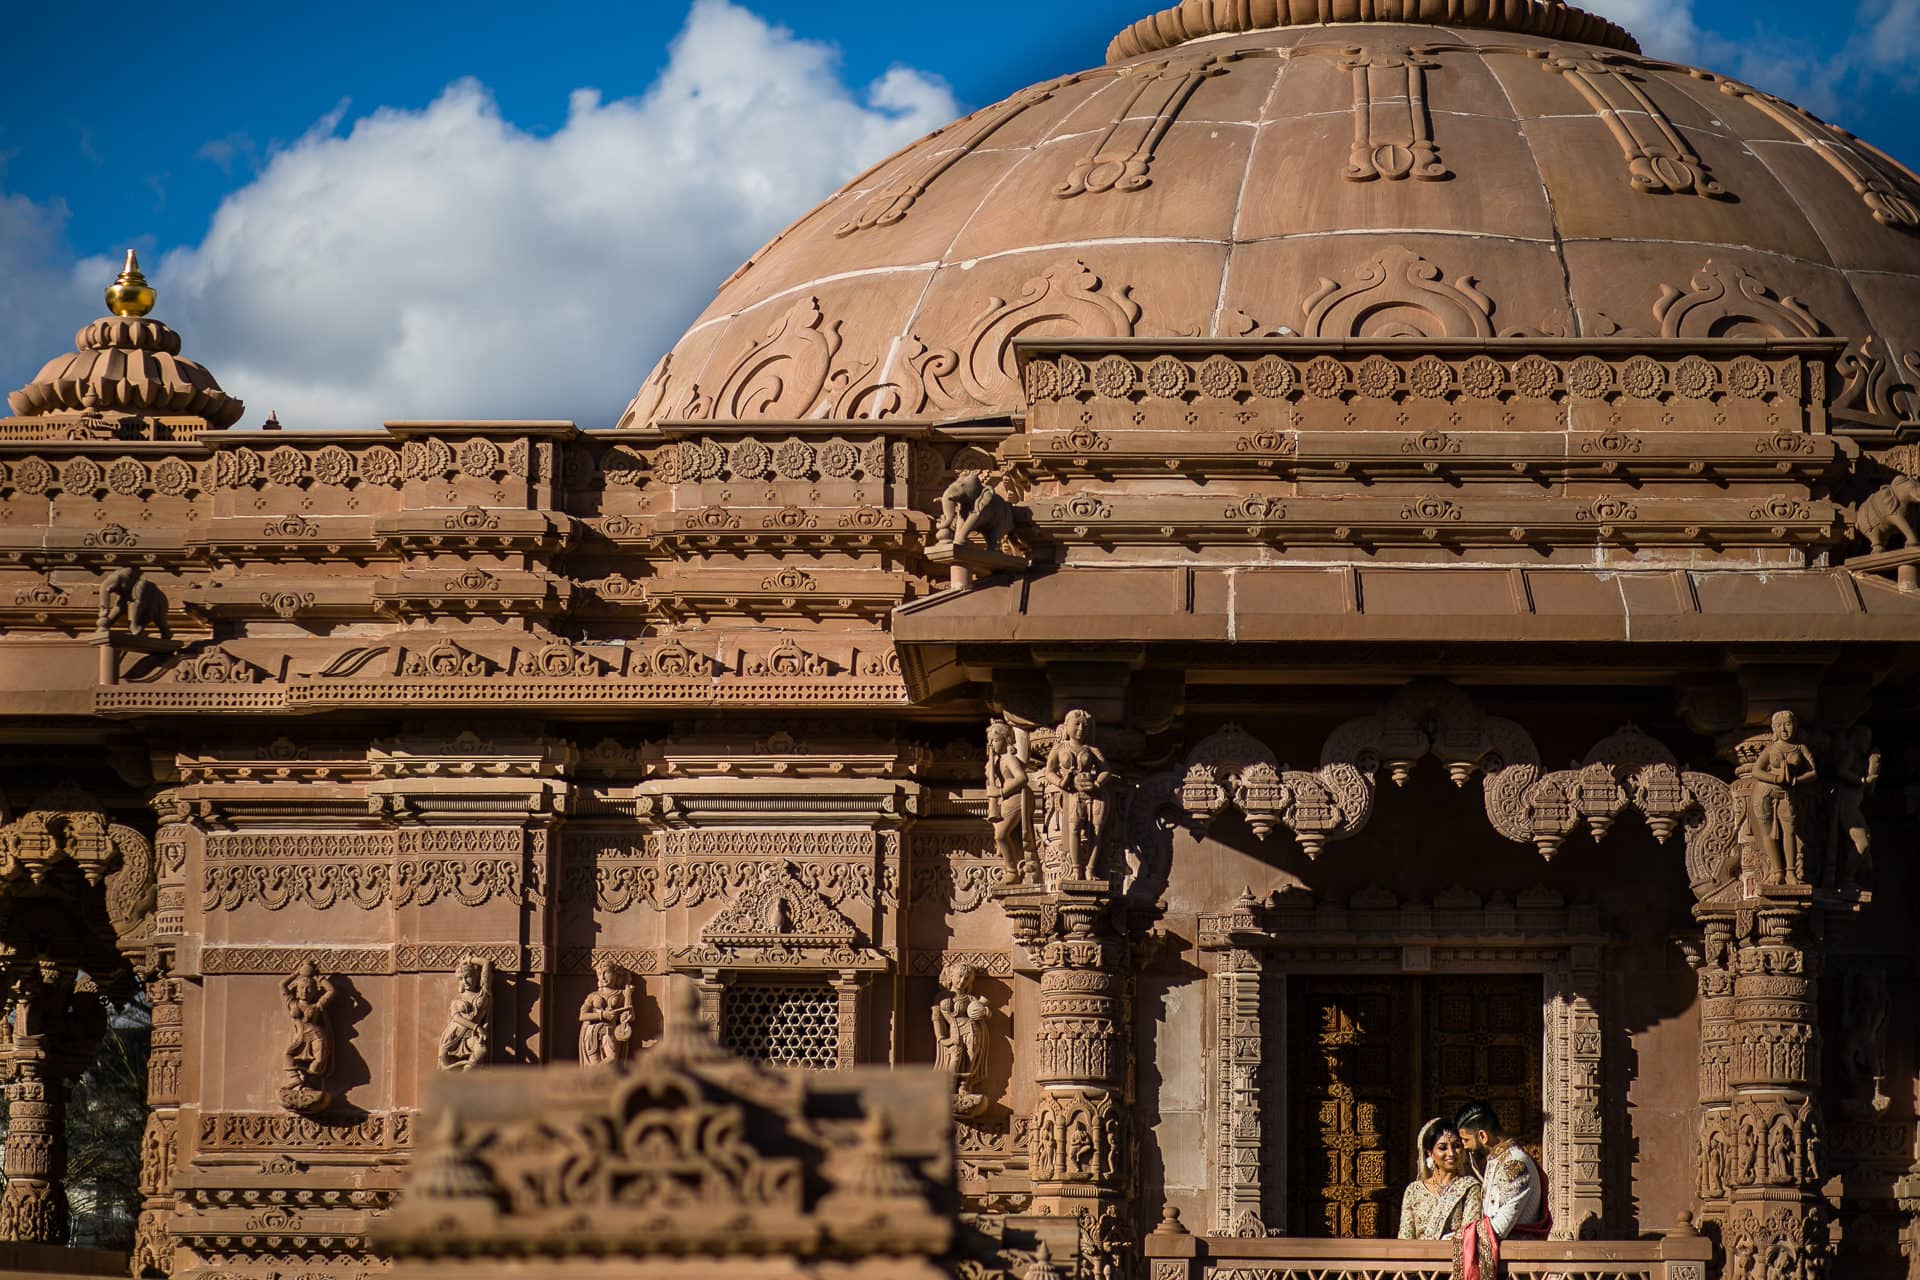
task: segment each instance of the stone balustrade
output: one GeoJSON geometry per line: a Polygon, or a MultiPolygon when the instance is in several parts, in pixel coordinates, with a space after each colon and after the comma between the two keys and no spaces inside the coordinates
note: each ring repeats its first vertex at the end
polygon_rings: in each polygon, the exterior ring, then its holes
{"type": "MultiPolygon", "coordinates": [[[[1281,1238],[1248,1239],[1200,1236],[1162,1230],[1149,1235],[1144,1243],[1152,1280],[1451,1280],[1454,1262],[1453,1244],[1441,1241],[1281,1238]]],[[[1562,1277],[1566,1280],[1705,1280],[1712,1257],[1712,1243],[1702,1236],[1677,1234],[1655,1239],[1624,1241],[1510,1241],[1501,1248],[1505,1274],[1515,1280],[1531,1277],[1562,1277]]]]}

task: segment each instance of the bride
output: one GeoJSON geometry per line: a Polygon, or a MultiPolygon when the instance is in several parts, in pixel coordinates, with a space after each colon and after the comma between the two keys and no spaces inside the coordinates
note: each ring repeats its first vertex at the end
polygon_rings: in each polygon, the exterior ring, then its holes
{"type": "Polygon", "coordinates": [[[1400,1217],[1399,1237],[1403,1239],[1447,1239],[1456,1233],[1463,1222],[1472,1222],[1481,1216],[1481,1184],[1478,1178],[1464,1171],[1468,1165],[1455,1125],[1444,1118],[1435,1118],[1424,1124],[1418,1139],[1418,1155],[1422,1177],[1409,1184],[1404,1193],[1400,1217]]]}

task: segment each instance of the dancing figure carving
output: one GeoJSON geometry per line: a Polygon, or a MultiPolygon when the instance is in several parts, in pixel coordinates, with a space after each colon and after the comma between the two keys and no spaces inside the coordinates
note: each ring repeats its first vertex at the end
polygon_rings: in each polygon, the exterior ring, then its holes
{"type": "Polygon", "coordinates": [[[331,980],[319,974],[313,961],[303,961],[295,973],[283,981],[280,988],[292,1026],[292,1038],[284,1054],[285,1074],[277,1095],[284,1106],[297,1113],[311,1115],[324,1110],[333,1099],[324,1087],[334,1064],[329,1012],[338,992],[331,980]]]}
{"type": "Polygon", "coordinates": [[[585,1000],[580,1010],[579,1059],[583,1066],[601,1066],[625,1061],[631,1051],[635,1016],[632,988],[623,971],[610,960],[597,959],[594,964],[597,988],[585,1000]]]}
{"type": "Polygon", "coordinates": [[[953,1106],[955,1118],[970,1119],[979,1116],[986,1109],[987,1099],[981,1091],[986,1067],[986,1026],[991,1010],[987,1001],[972,991],[977,972],[974,966],[961,960],[944,965],[938,978],[945,995],[934,1004],[931,1014],[936,1050],[935,1064],[952,1074],[956,1088],[953,1106]]]}
{"type": "Polygon", "coordinates": [[[442,1070],[468,1070],[485,1062],[488,1054],[491,1022],[493,965],[490,960],[468,956],[461,961],[456,971],[456,990],[450,1004],[448,1020],[440,1041],[438,1060],[442,1070]]]}

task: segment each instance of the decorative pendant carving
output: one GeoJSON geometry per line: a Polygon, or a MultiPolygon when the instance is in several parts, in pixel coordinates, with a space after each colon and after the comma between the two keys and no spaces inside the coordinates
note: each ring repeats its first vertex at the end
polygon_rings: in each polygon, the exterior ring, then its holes
{"type": "Polygon", "coordinates": [[[1223,73],[1227,64],[1239,55],[1220,57],[1173,59],[1124,71],[1122,85],[1131,84],[1132,90],[1112,124],[1097,138],[1086,156],[1076,164],[1066,180],[1054,189],[1054,196],[1064,199],[1090,193],[1139,191],[1150,185],[1155,150],[1202,80],[1223,73]]]}
{"type": "Polygon", "coordinates": [[[1397,246],[1379,253],[1347,285],[1322,277],[1319,289],[1305,302],[1302,336],[1328,338],[1489,338],[1495,336],[1492,320],[1494,302],[1475,288],[1472,276],[1445,284],[1440,268],[1409,250],[1397,246]]]}
{"type": "Polygon", "coordinates": [[[1203,827],[1231,805],[1262,838],[1283,825],[1292,830],[1308,857],[1318,857],[1329,841],[1349,838],[1365,826],[1374,808],[1377,771],[1384,768],[1396,785],[1405,783],[1418,761],[1430,755],[1440,759],[1458,786],[1484,773],[1484,802],[1489,821],[1502,836],[1518,843],[1532,843],[1548,859],[1580,824],[1586,824],[1596,840],[1604,838],[1619,813],[1637,807],[1662,842],[1684,830],[1688,876],[1701,897],[1722,885],[1735,871],[1736,804],[1728,785],[1712,775],[1683,771],[1665,747],[1630,726],[1596,744],[1579,767],[1543,774],[1533,741],[1514,721],[1484,715],[1453,686],[1417,682],[1396,694],[1380,714],[1347,721],[1327,737],[1318,771],[1281,770],[1272,750],[1232,724],[1194,747],[1176,797],[1180,808],[1203,827]]]}
{"type": "Polygon", "coordinates": [[[1352,76],[1354,132],[1348,164],[1342,176],[1351,181],[1418,179],[1429,182],[1451,177],[1432,135],[1426,100],[1426,72],[1441,64],[1410,51],[1404,54],[1345,57],[1339,65],[1352,76]]]}
{"type": "Polygon", "coordinates": [[[1629,182],[1635,190],[1653,194],[1688,194],[1718,198],[1728,194],[1671,120],[1648,95],[1637,76],[1625,64],[1589,58],[1549,57],[1544,64],[1546,70],[1565,76],[1607,126],[1621,148],[1629,169],[1629,182]]]}

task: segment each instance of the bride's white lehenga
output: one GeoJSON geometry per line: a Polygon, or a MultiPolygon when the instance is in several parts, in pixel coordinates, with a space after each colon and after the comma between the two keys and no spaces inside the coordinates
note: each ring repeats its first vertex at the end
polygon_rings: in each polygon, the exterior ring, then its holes
{"type": "Polygon", "coordinates": [[[1457,1177],[1436,1194],[1422,1180],[1416,1180],[1406,1187],[1401,1207],[1399,1239],[1444,1239],[1458,1231],[1463,1222],[1471,1222],[1482,1216],[1482,1188],[1478,1178],[1468,1175],[1457,1177]]]}

